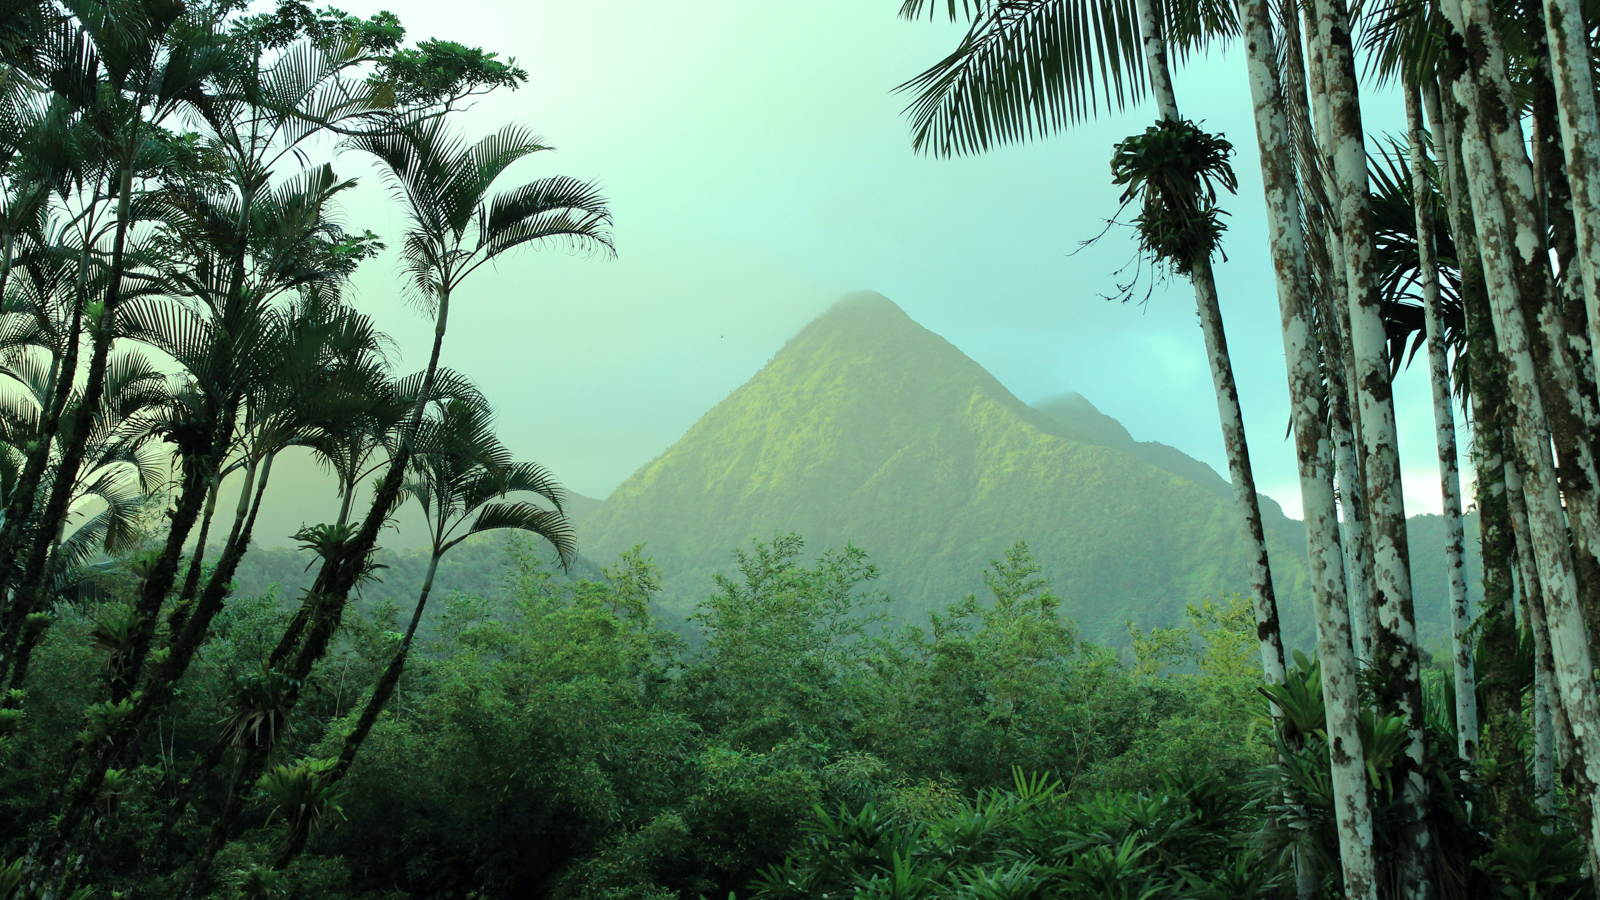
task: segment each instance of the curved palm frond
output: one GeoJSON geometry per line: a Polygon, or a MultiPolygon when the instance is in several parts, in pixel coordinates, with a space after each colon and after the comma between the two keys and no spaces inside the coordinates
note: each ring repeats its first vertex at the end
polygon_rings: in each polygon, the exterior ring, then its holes
{"type": "MultiPolygon", "coordinates": [[[[1146,90],[1137,13],[1131,0],[961,0],[961,13],[972,20],[968,31],[953,53],[896,89],[915,98],[905,110],[911,120],[914,150],[940,156],[980,153],[999,145],[1036,139],[1097,115],[1101,104],[1118,111],[1141,100],[1146,90]]],[[[935,8],[937,4],[908,0],[902,15],[935,8]]],[[[953,0],[947,8],[953,18],[958,10],[953,0]]]]}
{"type": "Polygon", "coordinates": [[[529,502],[500,502],[483,505],[466,531],[446,544],[445,549],[454,546],[472,535],[495,530],[518,530],[540,536],[546,539],[556,551],[563,567],[569,567],[577,552],[576,529],[562,512],[543,509],[529,502]]]}

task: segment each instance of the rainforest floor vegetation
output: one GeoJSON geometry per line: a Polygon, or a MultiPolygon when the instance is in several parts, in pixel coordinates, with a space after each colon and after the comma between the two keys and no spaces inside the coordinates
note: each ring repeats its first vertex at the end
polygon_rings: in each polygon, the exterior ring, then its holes
{"type": "MultiPolygon", "coordinates": [[[[920,623],[889,622],[868,555],[854,547],[812,558],[795,535],[747,546],[695,614],[696,646],[653,621],[649,602],[660,584],[649,558],[629,552],[595,580],[566,579],[530,541],[513,541],[509,581],[493,600],[459,593],[445,597],[350,776],[325,790],[319,773],[337,753],[399,640],[400,611],[388,604],[358,604],[292,715],[277,716],[266,658],[295,607],[275,592],[232,602],[149,742],[148,763],[113,773],[95,799],[93,837],[80,864],[101,896],[174,897],[189,873],[177,862],[203,842],[236,762],[251,743],[273,741],[273,760],[215,865],[214,897],[399,898],[958,897],[1257,898],[1292,896],[1297,872],[1336,888],[1338,871],[1317,665],[1303,655],[1273,695],[1283,713],[1275,720],[1262,690],[1250,606],[1237,596],[1192,604],[1187,627],[1131,632],[1132,650],[1118,653],[1079,640],[1023,543],[985,570],[990,596],[965,598],[920,623]],[[274,864],[301,834],[307,850],[285,866],[274,864]]],[[[67,608],[38,649],[25,716],[5,738],[0,845],[22,850],[63,786],[73,745],[116,657],[96,638],[138,584],[127,563],[100,576],[109,600],[67,608]]],[[[1489,801],[1454,762],[1446,672],[1427,671],[1435,827],[1448,838],[1435,864],[1470,896],[1590,897],[1579,844],[1564,817],[1493,846],[1479,833],[1489,801]]],[[[1368,766],[1378,798],[1390,795],[1400,732],[1372,714],[1368,766]]],[[[1379,848],[1400,831],[1380,816],[1379,848]]]]}

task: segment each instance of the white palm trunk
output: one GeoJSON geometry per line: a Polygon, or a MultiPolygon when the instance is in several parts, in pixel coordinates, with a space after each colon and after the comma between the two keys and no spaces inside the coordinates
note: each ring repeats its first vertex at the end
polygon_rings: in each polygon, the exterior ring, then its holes
{"type": "Polygon", "coordinates": [[[1225,336],[1213,275],[1209,261],[1196,261],[1193,281],[1197,302],[1197,310],[1207,350],[1236,505],[1241,515],[1244,536],[1250,557],[1248,566],[1252,601],[1264,678],[1268,683],[1281,683],[1285,677],[1285,665],[1278,612],[1261,516],[1238,395],[1225,336]]]}
{"type": "MultiPolygon", "coordinates": [[[[1281,683],[1286,675],[1276,602],[1261,517],[1236,384],[1229,355],[1212,268],[1208,259],[1194,261],[1192,278],[1198,316],[1207,351],[1230,474],[1245,539],[1250,552],[1249,569],[1251,596],[1265,681],[1281,683]]],[[[1172,83],[1162,27],[1151,0],[1137,0],[1136,6],[1140,22],[1142,48],[1161,119],[1177,122],[1180,116],[1172,83]]]]}
{"type": "MultiPolygon", "coordinates": [[[[1338,370],[1335,380],[1343,389],[1342,395],[1330,399],[1333,443],[1344,527],[1344,549],[1354,645],[1358,658],[1370,661],[1375,627],[1372,591],[1372,559],[1358,451],[1359,413],[1355,388],[1354,359],[1349,340],[1350,324],[1348,306],[1342,301],[1348,294],[1343,241],[1337,224],[1323,229],[1329,260],[1327,275],[1331,296],[1340,300],[1327,303],[1318,316],[1323,321],[1326,370],[1338,370]]],[[[1311,49],[1307,59],[1310,84],[1310,97],[1291,97],[1291,109],[1296,98],[1314,112],[1316,134],[1328,135],[1331,125],[1331,112],[1327,100],[1322,55],[1316,41],[1317,25],[1307,10],[1306,33],[1311,49]]],[[[1321,170],[1332,171],[1332,159],[1313,144],[1304,155],[1311,170],[1306,177],[1317,177],[1330,214],[1337,223],[1339,214],[1338,194],[1321,183],[1321,170]]],[[[1286,40],[1300,40],[1288,32],[1295,19],[1285,16],[1286,40]]]]}
{"type": "Polygon", "coordinates": [[[1374,587],[1378,618],[1372,665],[1380,674],[1379,702],[1404,719],[1407,733],[1405,775],[1401,789],[1402,815],[1408,837],[1400,858],[1400,893],[1405,899],[1431,896],[1426,863],[1431,838],[1426,820],[1427,783],[1422,774],[1425,755],[1425,730],[1420,690],[1420,667],[1412,603],[1404,504],[1387,353],[1387,340],[1374,268],[1367,163],[1350,32],[1350,17],[1343,0],[1317,0],[1318,44],[1324,55],[1326,90],[1331,113],[1330,129],[1323,137],[1334,159],[1333,175],[1340,206],[1340,227],[1345,245],[1352,346],[1355,358],[1367,508],[1373,543],[1374,587]]]}
{"type": "MultiPolygon", "coordinates": [[[[1600,149],[1600,125],[1597,121],[1595,93],[1590,65],[1591,55],[1581,5],[1577,0],[1544,0],[1548,55],[1555,91],[1576,231],[1579,268],[1585,292],[1590,353],[1600,353],[1600,160],[1593,154],[1600,149]]],[[[1600,358],[1591,357],[1600,373],[1600,358]]]]}
{"type": "MultiPolygon", "coordinates": [[[[1498,340],[1505,362],[1508,401],[1515,413],[1514,441],[1527,470],[1521,471],[1530,542],[1543,595],[1555,679],[1575,742],[1573,749],[1590,784],[1589,804],[1600,804],[1600,706],[1593,680],[1593,663],[1578,595],[1577,583],[1543,401],[1538,386],[1529,331],[1521,307],[1512,254],[1519,251],[1501,197],[1494,155],[1478,117],[1480,106],[1479,85],[1468,70],[1450,85],[1468,118],[1462,136],[1462,158],[1498,340]]],[[[1591,871],[1600,867],[1594,851],[1600,844],[1600,817],[1590,816],[1588,845],[1591,871]]],[[[1464,28],[1461,0],[1444,0],[1444,11],[1458,30],[1464,28]]]]}
{"type": "Polygon", "coordinates": [[[1446,526],[1445,551],[1450,600],[1459,756],[1469,760],[1477,756],[1478,721],[1468,601],[1464,556],[1465,540],[1453,404],[1440,305],[1437,254],[1434,245],[1433,194],[1428,170],[1420,96],[1416,85],[1410,83],[1404,89],[1419,259],[1419,280],[1422,291],[1440,477],[1443,515],[1446,526]]]}
{"type": "Polygon", "coordinates": [[[1374,862],[1371,802],[1357,723],[1359,704],[1333,481],[1331,448],[1324,431],[1321,376],[1313,320],[1307,299],[1310,295],[1287,118],[1277,68],[1272,21],[1266,0],[1239,0],[1248,51],[1247,65],[1257,134],[1292,407],[1296,449],[1313,582],[1319,654],[1322,664],[1336,824],[1346,898],[1375,900],[1377,893],[1374,862]]]}
{"type": "Polygon", "coordinates": [[[1555,814],[1554,749],[1559,704],[1552,694],[1557,691],[1547,622],[1545,618],[1543,594],[1536,570],[1520,476],[1514,464],[1505,465],[1505,483],[1517,554],[1517,570],[1527,623],[1534,638],[1535,650],[1535,682],[1533,694],[1535,807],[1546,820],[1542,830],[1546,833],[1553,833],[1552,818],[1555,814]]]}

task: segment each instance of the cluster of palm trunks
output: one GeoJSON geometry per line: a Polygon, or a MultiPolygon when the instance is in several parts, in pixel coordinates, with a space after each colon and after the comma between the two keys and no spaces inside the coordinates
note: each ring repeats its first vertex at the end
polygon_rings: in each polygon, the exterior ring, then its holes
{"type": "Polygon", "coordinates": [[[1597,354],[1600,350],[1600,131],[1596,121],[1593,12],[1575,0],[1388,0],[1355,6],[1336,0],[1084,4],[1065,0],[948,4],[906,0],[902,15],[966,18],[971,28],[955,53],[907,84],[917,147],[939,154],[967,153],[1065,128],[1082,118],[1151,94],[1159,116],[1156,126],[1118,145],[1111,167],[1149,257],[1192,281],[1211,365],[1232,476],[1247,537],[1259,548],[1252,583],[1265,680],[1285,684],[1285,667],[1250,464],[1210,263],[1223,233],[1216,196],[1235,187],[1226,143],[1181,118],[1168,57],[1232,39],[1245,54],[1267,212],[1313,578],[1325,719],[1317,722],[1329,756],[1344,897],[1442,896],[1460,889],[1439,875],[1453,842],[1438,813],[1457,789],[1430,776],[1448,762],[1476,791],[1485,833],[1505,844],[1565,822],[1583,837],[1589,876],[1600,877],[1600,718],[1592,651],[1600,635],[1600,495],[1595,468],[1597,354]],[[1432,748],[1414,623],[1391,380],[1424,344],[1433,392],[1453,612],[1452,748],[1432,748]],[[1485,594],[1477,611],[1467,608],[1454,400],[1469,413],[1485,594]],[[1363,103],[1395,103],[1393,86],[1403,98],[1408,134],[1383,140],[1362,128],[1363,103]],[[1399,750],[1394,781],[1377,778],[1374,760],[1392,742],[1399,750]],[[1405,836],[1391,848],[1373,836],[1393,825],[1405,836]]]}
{"type": "Polygon", "coordinates": [[[404,27],[388,12],[366,19],[291,2],[255,15],[238,3],[170,0],[17,1],[0,4],[0,359],[11,388],[0,416],[4,511],[0,540],[0,754],[29,713],[30,661],[56,621],[60,601],[92,595],[113,575],[121,593],[100,605],[92,638],[106,662],[59,781],[10,862],[0,861],[0,897],[89,896],[84,851],[137,766],[213,630],[250,537],[277,453],[306,447],[337,474],[343,501],[338,521],[306,529],[299,538],[318,554],[318,574],[257,675],[245,679],[214,750],[195,760],[143,851],[146,865],[182,868],[188,893],[209,892],[212,862],[258,783],[284,796],[289,832],[278,865],[298,856],[326,798],[349,767],[403,669],[429,587],[338,758],[278,767],[270,751],[303,696],[308,672],[324,657],[381,531],[401,499],[416,499],[427,512],[434,562],[469,533],[514,528],[546,536],[566,561],[574,546],[558,483],[540,466],[514,461],[494,436],[490,409],[470,382],[438,364],[453,292],[484,262],[524,245],[553,242],[610,252],[609,209],[592,185],[554,176],[496,193],[493,185],[514,161],[548,148],[511,125],[475,144],[454,136],[451,117],[468,98],[525,82],[526,73],[493,53],[437,39],[406,46],[404,27]],[[391,370],[387,338],[341,298],[352,271],[384,245],[340,225],[339,196],[353,185],[316,157],[358,150],[388,178],[406,226],[399,247],[407,284],[437,324],[427,369],[411,375],[391,370]],[[210,837],[172,862],[166,842],[176,821],[203,799],[210,837]],[[221,765],[227,770],[220,796],[194,796],[221,765]],[[217,509],[224,479],[238,487],[237,506],[217,509]],[[371,479],[368,508],[351,502],[371,479]]]}

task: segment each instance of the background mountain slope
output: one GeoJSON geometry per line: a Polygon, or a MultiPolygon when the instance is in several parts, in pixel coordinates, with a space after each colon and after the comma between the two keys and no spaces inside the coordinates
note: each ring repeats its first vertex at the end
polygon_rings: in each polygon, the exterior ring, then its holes
{"type": "MultiPolygon", "coordinates": [[[[662,567],[669,604],[681,612],[710,589],[712,573],[730,569],[730,549],[784,530],[804,534],[814,551],[853,543],[867,550],[883,571],[881,583],[903,614],[938,608],[982,587],[982,567],[1013,541],[1026,539],[1086,638],[1117,641],[1130,617],[1145,626],[1180,620],[1185,603],[1245,588],[1245,552],[1230,500],[1210,486],[1171,471],[1182,463],[1210,470],[1185,456],[1163,467],[1105,443],[1127,435],[1077,433],[1070,418],[1026,406],[977,364],[878,294],[849,296],[798,334],[753,378],[706,414],[678,442],[623,483],[581,526],[584,554],[604,560],[640,542],[662,567]]],[[[1268,543],[1290,632],[1310,638],[1304,550],[1295,544],[1291,528],[1273,528],[1268,543]]],[[[1096,412],[1077,425],[1122,428],[1096,412]]]]}

